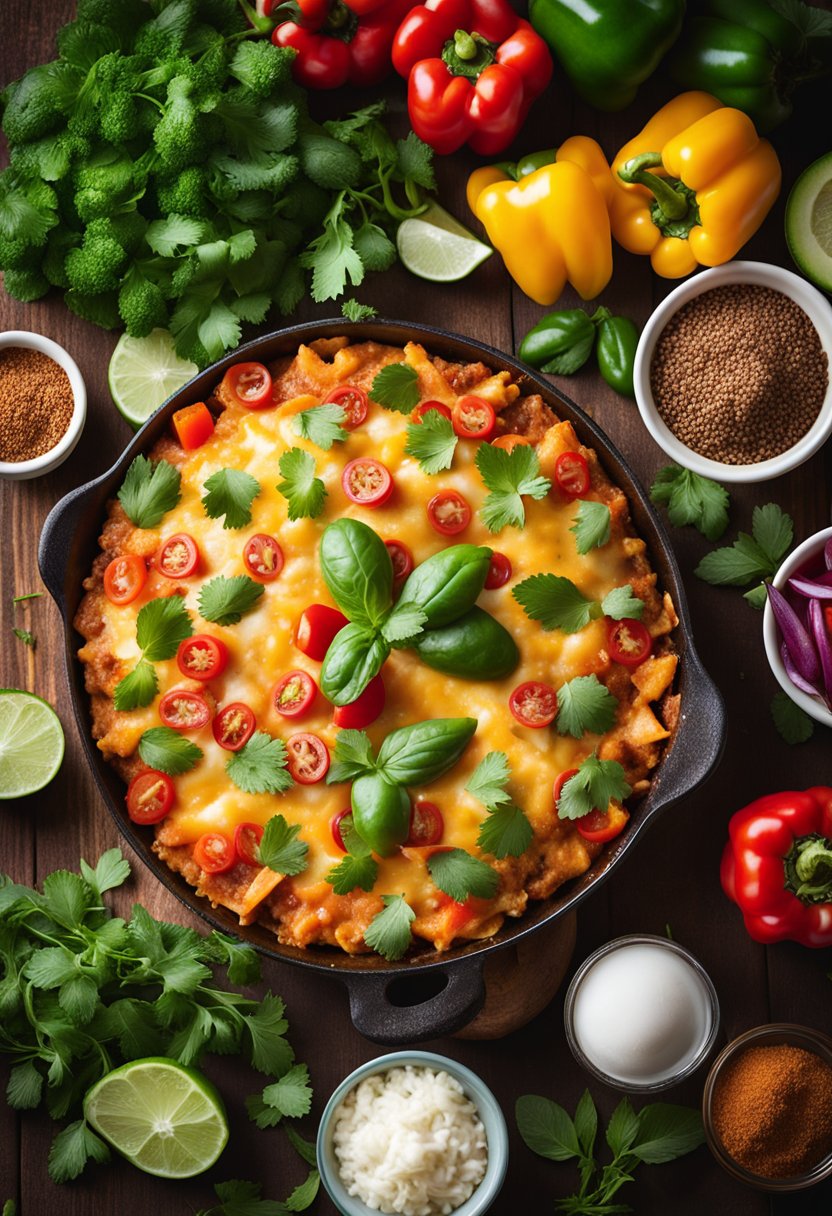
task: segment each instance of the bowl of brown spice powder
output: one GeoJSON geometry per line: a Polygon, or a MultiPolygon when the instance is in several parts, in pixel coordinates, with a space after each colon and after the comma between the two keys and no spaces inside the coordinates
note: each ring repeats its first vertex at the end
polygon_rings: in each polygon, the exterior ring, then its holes
{"type": "Polygon", "coordinates": [[[786,1023],[760,1026],[743,1034],[725,1047],[713,1064],[704,1089],[702,1111],[707,1143],[719,1163],[737,1179],[764,1191],[781,1192],[804,1189],[832,1176],[832,1039],[814,1029],[786,1023]]]}
{"type": "Polygon", "coordinates": [[[7,331],[0,334],[0,477],[11,479],[29,479],[53,470],[68,457],[78,442],[86,417],[86,388],[78,367],[67,351],[49,338],[27,331],[7,331]]]}
{"type": "Polygon", "coordinates": [[[755,483],[782,475],[810,458],[832,434],[832,391],[829,368],[832,357],[832,305],[799,275],[770,264],[736,261],[700,273],[673,290],[648,320],[638,344],[634,374],[636,399],[643,421],[660,447],[680,465],[718,481],[755,483]]]}

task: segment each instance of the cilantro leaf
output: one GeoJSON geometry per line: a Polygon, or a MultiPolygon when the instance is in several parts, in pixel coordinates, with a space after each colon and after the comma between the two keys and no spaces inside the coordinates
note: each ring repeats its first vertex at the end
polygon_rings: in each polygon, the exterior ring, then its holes
{"type": "Polygon", "coordinates": [[[153,665],[142,658],[133,671],[123,678],[116,686],[113,697],[115,709],[119,711],[127,711],[149,705],[153,700],[158,690],[158,679],[153,665]]]}
{"type": "Polygon", "coordinates": [[[630,583],[614,588],[601,600],[601,610],[603,614],[614,620],[629,619],[641,620],[645,606],[644,601],[634,595],[630,583]]]}
{"type": "Polygon", "coordinates": [[[342,425],[346,419],[346,411],[335,403],[329,402],[302,411],[296,414],[292,421],[293,428],[298,435],[326,451],[330,450],[334,442],[347,440],[348,432],[342,425]]]}
{"type": "Polygon", "coordinates": [[[276,1077],[285,1074],[294,1062],[294,1051],[284,1036],[289,1024],[285,1018],[285,1004],[280,997],[267,992],[260,1002],[256,1004],[253,1012],[243,1017],[251,1039],[251,1063],[257,1070],[276,1077]]]}
{"type": "Polygon", "coordinates": [[[188,771],[194,767],[204,755],[201,749],[177,731],[167,726],[158,726],[144,731],[139,740],[138,749],[140,757],[149,768],[158,770],[169,775],[177,775],[188,771]]]}
{"type": "Polygon", "coordinates": [[[723,535],[728,523],[729,494],[721,485],[690,470],[671,464],[658,472],[650,491],[650,497],[655,504],[663,503],[667,505],[669,521],[675,526],[693,525],[710,541],[715,542],[723,535]]]}
{"type": "Polygon", "coordinates": [[[223,529],[240,529],[251,523],[252,515],[251,508],[254,498],[260,493],[261,487],[259,482],[244,470],[223,468],[217,471],[207,478],[204,484],[206,492],[201,501],[207,515],[213,519],[224,516],[223,529]]]}
{"type": "Polygon", "coordinates": [[[296,446],[281,455],[279,462],[280,473],[284,479],[276,487],[279,493],[286,498],[288,505],[288,517],[290,521],[305,517],[316,518],[323,510],[327,491],[322,480],[314,475],[316,470],[314,457],[296,446]]]}
{"type": "Polygon", "coordinates": [[[327,778],[327,784],[333,784],[352,780],[369,772],[376,771],[371,741],[365,732],[353,729],[346,729],[339,732],[335,744],[332,763],[327,778]]]}
{"type": "Polygon", "coordinates": [[[287,756],[285,745],[281,739],[275,739],[261,731],[256,731],[240,751],[233,753],[225,765],[228,776],[240,790],[250,793],[266,793],[275,794],[284,792],[293,785],[292,778],[286,770],[287,756]]]}
{"type": "Polygon", "coordinates": [[[399,171],[407,178],[427,190],[432,191],[437,189],[433,165],[433,150],[417,136],[414,131],[410,131],[405,139],[398,140],[396,146],[399,171]]]}
{"type": "Polygon", "coordinates": [[[428,410],[420,423],[408,423],[405,453],[418,460],[421,470],[430,476],[451,468],[458,438],[450,421],[437,410],[428,410]]]}
{"type": "Polygon", "coordinates": [[[498,751],[491,751],[484,757],[472,774],[464,789],[471,794],[491,811],[500,804],[510,802],[510,796],[504,787],[510,779],[511,771],[506,754],[498,751]]]}
{"type": "Polygon", "coordinates": [[[80,863],[80,872],[99,900],[104,891],[119,887],[124,883],[131,873],[131,867],[119,848],[115,847],[105,851],[99,859],[93,870],[83,858],[80,863]]]}
{"type": "Polygon", "coordinates": [[[346,319],[354,322],[358,322],[371,319],[378,315],[377,310],[372,306],[360,303],[353,299],[348,299],[342,302],[341,308],[342,314],[346,319]]]}
{"type": "Polygon", "coordinates": [[[574,678],[562,684],[557,693],[559,709],[555,723],[558,733],[580,738],[587,732],[602,734],[613,727],[618,701],[594,674],[574,678]]]}
{"type": "Polygon", "coordinates": [[[224,626],[236,624],[241,620],[242,616],[254,608],[258,601],[264,593],[265,587],[244,574],[231,577],[218,576],[203,584],[198,597],[199,612],[205,620],[224,626]]]}
{"type": "Polygon", "coordinates": [[[510,451],[483,442],[477,451],[475,462],[489,493],[480,511],[483,521],[491,532],[499,532],[506,524],[521,528],[525,526],[525,509],[522,499],[523,494],[539,501],[550,491],[551,481],[541,475],[538,454],[532,446],[518,445],[510,451]]]}
{"type": "Polygon", "coordinates": [[[500,879],[496,871],[484,861],[474,857],[464,849],[454,848],[447,851],[434,853],[428,858],[427,867],[436,886],[456,902],[463,903],[471,895],[481,898],[491,898],[498,888],[500,879]]]}
{"type": "Polygon", "coordinates": [[[410,365],[404,362],[388,364],[376,374],[369,392],[371,399],[386,408],[408,415],[420,401],[420,395],[417,371],[410,365]]]}
{"type": "Polygon", "coordinates": [[[523,810],[514,804],[506,804],[492,809],[481,825],[477,840],[477,844],[480,849],[500,859],[510,856],[517,857],[526,851],[533,839],[533,831],[532,826],[523,810]]]}
{"type": "Polygon", "coordinates": [[[309,1172],[306,1179],[292,1190],[284,1203],[289,1212],[301,1212],[310,1207],[316,1197],[320,1187],[320,1175],[317,1169],[313,1168],[309,1172]]]}
{"type": "Polygon", "coordinates": [[[311,292],[314,300],[318,302],[337,298],[345,290],[348,279],[355,288],[364,280],[364,264],[354,245],[354,232],[343,213],[346,196],[341,192],[322,223],[320,235],[313,240],[299,259],[300,265],[313,271],[311,292]]]}
{"type": "Polygon", "coordinates": [[[558,816],[562,819],[578,819],[596,809],[605,812],[611,800],[624,800],[632,791],[626,780],[623,767],[616,761],[600,760],[594,752],[581,763],[577,772],[563,785],[558,802],[558,816]]]}
{"type": "Polygon", "coordinates": [[[572,581],[565,577],[549,573],[532,575],[515,586],[512,591],[513,596],[532,620],[539,621],[545,630],[559,629],[566,633],[575,633],[584,628],[592,618],[600,615],[600,607],[581,593],[572,581]]]}
{"type": "Polygon", "coordinates": [[[396,247],[381,227],[367,220],[354,233],[354,248],[361,259],[366,269],[372,271],[383,271],[389,269],[397,259],[396,247]]]}
{"type": "Polygon", "coordinates": [[[606,504],[589,500],[581,500],[575,520],[570,530],[575,536],[576,549],[579,554],[584,555],[593,548],[605,546],[610,539],[611,521],[610,509],[606,504]]]}
{"type": "Polygon", "coordinates": [[[282,815],[278,814],[268,819],[258,850],[258,856],[261,863],[276,872],[288,876],[295,876],[307,868],[308,845],[304,841],[296,839],[301,830],[301,825],[297,824],[290,825],[282,815]]]}
{"type": "Polygon", "coordinates": [[[740,532],[731,546],[719,548],[705,555],[694,571],[695,575],[704,581],[712,585],[744,586],[751,582],[770,576],[774,573],[774,564],[753,538],[746,533],[740,532]]]}
{"type": "Polygon", "coordinates": [[[172,658],[176,653],[181,642],[193,635],[191,619],[182,596],[175,594],[163,598],[150,601],[139,610],[136,623],[137,641],[145,659],[154,662],[172,658]]]}
{"type": "Polygon", "coordinates": [[[140,454],[132,461],[118,494],[119,501],[128,517],[135,526],[142,528],[153,528],[159,524],[165,514],[176,506],[180,497],[180,472],[164,459],[154,463],[140,454]]]}
{"type": "Polygon", "coordinates": [[[792,518],[774,502],[753,508],[752,535],[755,542],[771,562],[773,574],[793,542],[794,528],[792,518]]]}
{"type": "Polygon", "coordinates": [[[83,1119],[71,1123],[58,1134],[53,1141],[49,1152],[48,1163],[48,1171],[51,1179],[57,1183],[66,1182],[80,1175],[89,1160],[101,1163],[110,1160],[110,1152],[104,1141],[93,1132],[83,1119]]]}
{"type": "Polygon", "coordinates": [[[311,1108],[312,1092],[309,1080],[308,1068],[306,1064],[296,1064],[273,1084],[266,1086],[262,1092],[262,1098],[265,1105],[272,1108],[280,1117],[299,1118],[308,1113],[311,1108]]]}
{"type": "Polygon", "coordinates": [[[792,745],[804,742],[811,738],[814,732],[814,726],[811,718],[802,708],[795,704],[785,691],[781,690],[775,694],[770,705],[771,713],[776,729],[785,742],[792,745]]]}
{"type": "Polygon", "coordinates": [[[381,625],[381,637],[391,645],[401,645],[410,641],[423,633],[427,615],[417,604],[400,601],[381,625]]]}
{"type": "Polygon", "coordinates": [[[31,1059],[11,1067],[6,1092],[6,1096],[9,1106],[16,1110],[33,1109],[39,1105],[43,1088],[43,1077],[31,1059]]]}
{"type": "Polygon", "coordinates": [[[339,895],[346,895],[356,889],[371,891],[375,883],[378,872],[378,864],[369,853],[358,857],[350,852],[326,874],[326,881],[332,886],[335,893],[339,895]]]}
{"type": "Polygon", "coordinates": [[[259,956],[254,949],[235,938],[215,930],[204,940],[205,956],[226,965],[229,982],[235,984],[246,985],[258,982],[261,977],[259,956]]]}
{"type": "Polygon", "coordinates": [[[404,955],[411,944],[412,938],[410,926],[415,917],[415,913],[402,895],[382,895],[383,910],[375,915],[364,934],[364,940],[367,945],[389,961],[396,961],[404,955]]]}

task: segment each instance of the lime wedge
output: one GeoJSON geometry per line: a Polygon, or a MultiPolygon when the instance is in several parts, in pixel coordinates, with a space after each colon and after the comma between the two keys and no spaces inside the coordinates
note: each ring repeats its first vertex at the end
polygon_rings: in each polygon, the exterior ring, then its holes
{"type": "Polygon", "coordinates": [[[0,799],[10,799],[30,794],[43,788],[54,778],[60,768],[64,753],[64,736],[60,720],[52,707],[36,695],[20,690],[0,689],[0,799]]]}
{"type": "Polygon", "coordinates": [[[228,1126],[224,1107],[217,1089],[201,1074],[172,1060],[160,1057],[151,1057],[128,1063],[110,1072],[89,1090],[84,1101],[84,1115],[89,1124],[135,1166],[145,1172],[164,1178],[188,1178],[203,1172],[215,1163],[228,1141],[228,1126]]]}
{"type": "Polygon", "coordinates": [[[125,333],[118,342],[111,358],[108,371],[109,390],[116,407],[134,428],[138,429],[163,402],[199,372],[195,364],[178,356],[175,351],[171,334],[164,329],[155,329],[146,338],[134,338],[125,333]]]}
{"type": "Polygon", "coordinates": [[[801,271],[813,282],[827,291],[832,291],[832,153],[828,153],[809,166],[797,180],[788,198],[785,217],[785,231],[790,253],[801,271]]]}
{"type": "Polygon", "coordinates": [[[481,241],[443,208],[434,203],[420,216],[404,220],[397,231],[397,247],[400,259],[406,268],[419,277],[434,282],[450,282],[460,280],[471,273],[493,253],[492,249],[481,241]]]}

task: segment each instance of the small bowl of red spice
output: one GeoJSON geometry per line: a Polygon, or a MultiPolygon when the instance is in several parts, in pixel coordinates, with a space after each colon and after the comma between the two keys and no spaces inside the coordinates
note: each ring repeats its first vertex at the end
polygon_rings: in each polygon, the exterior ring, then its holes
{"type": "Polygon", "coordinates": [[[794,1024],[776,1023],[751,1029],[726,1046],[711,1066],[703,1094],[702,1111],[707,1143],[719,1163],[738,1180],[763,1191],[782,1192],[805,1189],[832,1176],[832,1040],[820,1031],[794,1024]]]}
{"type": "Polygon", "coordinates": [[[75,447],[82,432],[86,416],[86,388],[77,364],[59,344],[41,335],[26,331],[7,331],[0,334],[0,477],[11,479],[30,479],[51,471],[63,463],[75,447]]]}

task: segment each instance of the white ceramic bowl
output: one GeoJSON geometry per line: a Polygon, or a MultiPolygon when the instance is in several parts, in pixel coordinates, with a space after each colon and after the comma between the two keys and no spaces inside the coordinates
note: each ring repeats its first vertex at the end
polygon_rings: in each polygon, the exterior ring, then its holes
{"type": "MultiPolygon", "coordinates": [[[[782,637],[771,607],[767,601],[764,612],[763,625],[763,636],[766,655],[772,671],[780,686],[795,703],[814,719],[828,727],[832,727],[832,713],[817,700],[796,687],[788,677],[780,653],[782,637]]],[[[815,556],[820,557],[824,546],[832,536],[832,526],[814,534],[796,548],[781,565],[772,581],[775,587],[782,591],[791,576],[815,556]]]]}
{"type": "Polygon", "coordinates": [[[86,418],[87,397],[85,384],[77,365],[65,349],[50,339],[36,333],[27,331],[5,331],[0,334],[0,349],[15,347],[36,350],[51,358],[62,367],[68,376],[74,399],[74,407],[68,428],[55,446],[45,453],[30,460],[15,462],[0,461],[0,477],[8,479],[30,479],[51,471],[64,462],[74,449],[80,437],[86,418]]]}
{"type": "Polygon", "coordinates": [[[645,326],[638,344],[634,368],[634,385],[637,404],[646,427],[659,446],[678,464],[717,481],[731,483],[755,483],[781,476],[808,460],[826,441],[832,433],[832,305],[818,290],[797,274],[777,266],[749,261],[734,261],[699,273],[680,284],[652,313],[645,326]],[[650,367],[658,338],[673,314],[692,299],[716,287],[736,284],[750,284],[767,287],[785,294],[801,307],[815,326],[829,363],[830,379],[821,409],[812,427],[795,445],[771,459],[747,465],[733,465],[710,459],[694,451],[679,440],[666,424],[657,410],[650,386],[650,367]]]}

